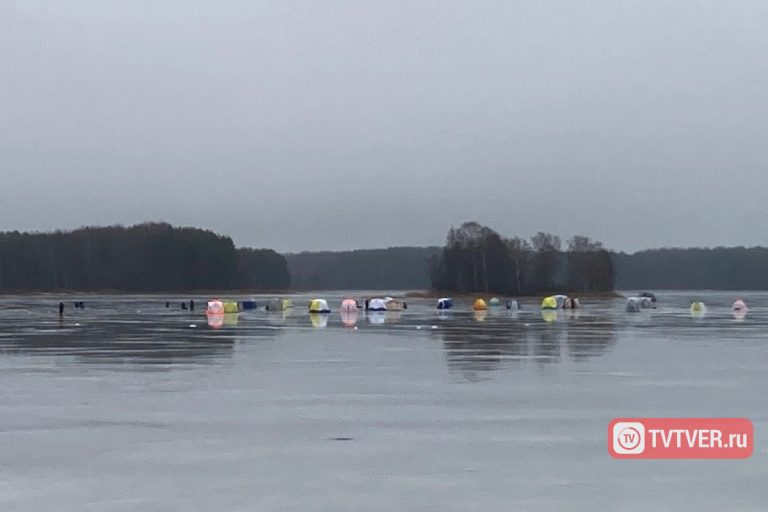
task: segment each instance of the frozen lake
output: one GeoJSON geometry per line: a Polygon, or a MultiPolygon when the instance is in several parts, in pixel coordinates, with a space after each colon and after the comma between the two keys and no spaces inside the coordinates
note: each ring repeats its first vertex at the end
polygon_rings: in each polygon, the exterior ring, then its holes
{"type": "Polygon", "coordinates": [[[405,312],[358,316],[354,327],[346,326],[337,310],[343,293],[321,293],[334,310],[325,325],[305,312],[308,295],[290,296],[296,306],[291,313],[251,311],[227,319],[219,329],[207,325],[203,296],[0,296],[0,511],[375,511],[730,510],[765,511],[768,507],[768,294],[756,292],[660,292],[658,309],[625,314],[623,300],[584,300],[584,310],[544,321],[535,300],[522,301],[524,309],[516,313],[499,309],[477,318],[466,301],[447,316],[438,316],[432,300],[408,299],[405,312]],[[751,459],[716,461],[613,460],[607,453],[608,421],[618,417],[749,417],[755,425],[755,450],[751,459]],[[744,320],[733,319],[729,304],[742,297],[751,309],[744,320]],[[692,300],[703,300],[709,308],[705,318],[692,318],[687,308],[692,300]],[[194,297],[198,311],[180,311],[179,302],[194,297]],[[61,299],[68,305],[61,321],[56,306],[61,299]],[[87,308],[77,312],[71,304],[82,299],[87,308]]]}

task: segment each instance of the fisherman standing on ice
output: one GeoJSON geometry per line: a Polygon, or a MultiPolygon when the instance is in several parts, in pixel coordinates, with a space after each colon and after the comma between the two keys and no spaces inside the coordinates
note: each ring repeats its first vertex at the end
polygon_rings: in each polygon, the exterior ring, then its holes
{"type": "Polygon", "coordinates": [[[62,317],[63,317],[64,307],[64,303],[62,302],[60,302],[58,306],[59,312],[59,316],[62,317]]]}

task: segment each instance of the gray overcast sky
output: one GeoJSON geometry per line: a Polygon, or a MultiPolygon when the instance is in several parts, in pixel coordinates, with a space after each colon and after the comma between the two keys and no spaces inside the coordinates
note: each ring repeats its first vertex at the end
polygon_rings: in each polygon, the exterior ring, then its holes
{"type": "Polygon", "coordinates": [[[294,250],[440,244],[451,224],[474,219],[509,235],[550,231],[565,238],[575,233],[593,236],[612,248],[630,250],[660,245],[768,245],[768,2],[607,1],[559,2],[306,1],[0,1],[0,229],[47,229],[154,220],[205,227],[232,236],[237,244],[294,250]]]}

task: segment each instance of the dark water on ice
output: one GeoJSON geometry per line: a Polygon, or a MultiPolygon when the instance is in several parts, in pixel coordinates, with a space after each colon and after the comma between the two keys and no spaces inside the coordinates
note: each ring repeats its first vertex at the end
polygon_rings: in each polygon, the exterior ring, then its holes
{"type": "Polygon", "coordinates": [[[335,310],[326,323],[305,313],[308,296],[293,296],[294,310],[286,313],[248,312],[228,318],[219,329],[208,326],[200,296],[196,313],[180,311],[177,303],[190,297],[98,296],[64,297],[68,308],[62,321],[55,312],[60,296],[0,297],[0,511],[67,511],[433,510],[437,511],[540,510],[768,510],[768,293],[660,293],[658,310],[625,314],[622,300],[585,301],[584,310],[545,321],[532,300],[517,314],[498,309],[479,319],[462,303],[450,315],[438,316],[431,300],[410,300],[408,311],[357,317],[354,328],[345,325],[338,311],[341,294],[321,294],[335,310]],[[618,416],[746,416],[754,422],[756,438],[753,458],[733,461],[634,461],[610,459],[606,446],[607,422],[618,416]],[[741,296],[751,308],[743,322],[732,318],[729,304],[741,296]],[[709,305],[707,317],[692,319],[687,306],[695,298],[709,305]],[[84,300],[87,309],[74,311],[73,300],[84,300]]]}

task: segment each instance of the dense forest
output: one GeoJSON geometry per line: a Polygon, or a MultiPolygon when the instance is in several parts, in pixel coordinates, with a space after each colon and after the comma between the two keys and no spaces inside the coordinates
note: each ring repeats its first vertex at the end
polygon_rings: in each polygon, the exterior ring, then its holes
{"type": "Polygon", "coordinates": [[[82,290],[167,291],[205,289],[242,289],[285,288],[290,286],[290,279],[285,258],[271,250],[236,249],[231,239],[209,231],[193,228],[176,228],[164,223],[149,223],[133,226],[88,227],[68,232],[38,233],[0,232],[0,291],[47,290],[67,289],[82,290]]]}
{"type": "Polygon", "coordinates": [[[298,289],[330,290],[335,289],[426,289],[430,287],[428,264],[429,258],[440,251],[440,247],[395,247],[386,249],[361,250],[337,252],[306,252],[285,255],[287,260],[293,286],[298,289]]]}
{"type": "Polygon", "coordinates": [[[450,228],[445,246],[440,253],[430,258],[430,277],[432,290],[444,292],[493,292],[520,295],[559,291],[557,290],[600,292],[614,290],[614,273],[611,255],[600,243],[583,236],[575,236],[567,241],[567,250],[562,251],[560,237],[540,231],[528,241],[519,237],[505,238],[490,228],[468,221],[458,228],[450,228]]]}
{"type": "Polygon", "coordinates": [[[693,289],[768,290],[768,248],[720,247],[711,249],[699,248],[678,249],[670,248],[640,251],[633,254],[618,253],[613,255],[617,273],[617,288],[622,289],[693,289]]]}

